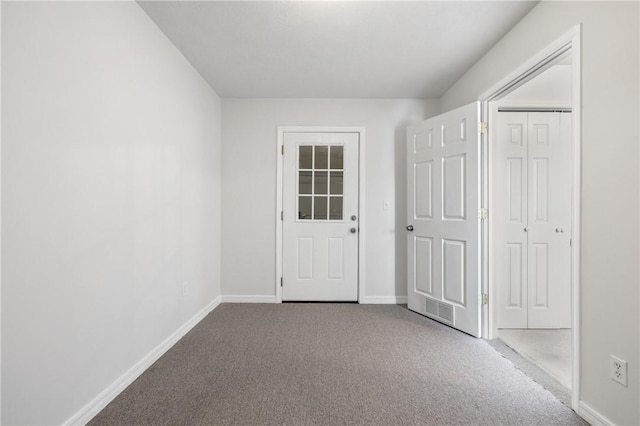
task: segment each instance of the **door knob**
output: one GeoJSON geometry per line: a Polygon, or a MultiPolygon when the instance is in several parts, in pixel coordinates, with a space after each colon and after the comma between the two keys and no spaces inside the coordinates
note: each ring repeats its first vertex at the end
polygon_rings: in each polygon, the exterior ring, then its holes
{"type": "Polygon", "coordinates": [[[353,234],[356,233],[357,229],[356,231],[356,228],[350,228],[350,232],[353,234]]]}
{"type": "Polygon", "coordinates": [[[413,225],[408,225],[406,228],[406,230],[410,232],[413,231],[414,227],[413,229],[413,225]]]}
{"type": "Polygon", "coordinates": [[[528,232],[528,227],[524,227],[524,232],[528,232]]]}
{"type": "Polygon", "coordinates": [[[357,219],[356,215],[352,215],[351,218],[352,221],[355,221],[357,219]]]}

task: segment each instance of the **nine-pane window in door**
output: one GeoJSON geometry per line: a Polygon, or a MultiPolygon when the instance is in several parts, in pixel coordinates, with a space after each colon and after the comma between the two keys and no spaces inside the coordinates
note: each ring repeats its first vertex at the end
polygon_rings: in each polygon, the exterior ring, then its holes
{"type": "Polygon", "coordinates": [[[343,221],[343,180],[344,174],[343,163],[344,145],[300,145],[298,151],[298,162],[297,173],[298,181],[297,192],[298,220],[329,221],[343,221]]]}

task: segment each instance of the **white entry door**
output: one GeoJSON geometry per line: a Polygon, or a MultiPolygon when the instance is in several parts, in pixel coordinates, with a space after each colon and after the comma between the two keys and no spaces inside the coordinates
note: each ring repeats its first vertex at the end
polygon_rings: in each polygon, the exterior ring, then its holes
{"type": "Polygon", "coordinates": [[[498,294],[497,324],[499,328],[569,328],[571,320],[571,280],[570,269],[571,247],[571,114],[554,112],[499,112],[498,117],[497,142],[492,149],[493,176],[492,181],[494,240],[493,265],[498,294]]]}
{"type": "Polygon", "coordinates": [[[358,185],[359,133],[319,133],[285,132],[284,136],[283,187],[283,301],[358,301],[358,234],[359,230],[358,185]]]}
{"type": "Polygon", "coordinates": [[[407,218],[408,250],[408,305],[409,309],[454,327],[476,337],[480,337],[480,215],[480,137],[479,133],[480,103],[474,103],[408,127],[407,133],[407,170],[408,202],[407,218]]]}

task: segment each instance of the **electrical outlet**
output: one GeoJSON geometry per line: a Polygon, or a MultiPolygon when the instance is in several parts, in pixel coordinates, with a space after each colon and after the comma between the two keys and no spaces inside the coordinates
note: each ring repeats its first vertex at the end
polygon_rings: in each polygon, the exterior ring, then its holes
{"type": "Polygon", "coordinates": [[[188,292],[188,281],[187,283],[186,281],[182,283],[182,295],[183,297],[187,296],[188,292]]]}
{"type": "Polygon", "coordinates": [[[620,359],[610,354],[610,375],[611,379],[623,385],[623,386],[627,386],[627,362],[620,359]]]}

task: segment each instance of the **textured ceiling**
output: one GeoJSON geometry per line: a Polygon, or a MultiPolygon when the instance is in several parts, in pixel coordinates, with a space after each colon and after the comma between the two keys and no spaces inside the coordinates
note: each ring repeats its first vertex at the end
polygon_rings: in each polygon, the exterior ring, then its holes
{"type": "Polygon", "coordinates": [[[216,91],[221,97],[368,98],[437,98],[536,5],[534,1],[478,1],[368,2],[316,1],[290,2],[266,1],[262,2],[242,1],[229,2],[211,1],[138,1],[145,11],[216,91]]]}

